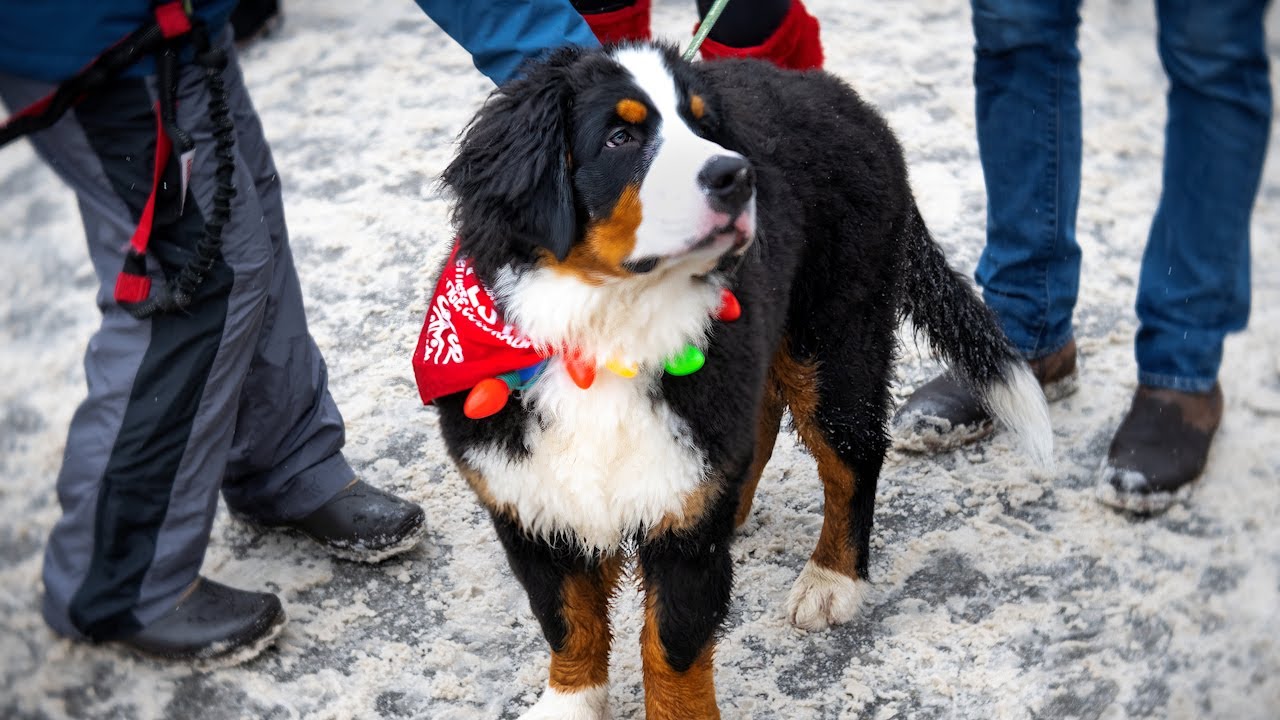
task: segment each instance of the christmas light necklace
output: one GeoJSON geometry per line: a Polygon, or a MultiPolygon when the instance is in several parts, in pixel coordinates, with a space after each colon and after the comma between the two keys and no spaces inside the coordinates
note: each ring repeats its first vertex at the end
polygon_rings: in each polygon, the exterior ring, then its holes
{"type": "MultiPolygon", "coordinates": [[[[466,417],[476,419],[492,416],[504,408],[513,392],[527,390],[535,384],[547,367],[548,361],[544,359],[534,365],[481,380],[469,392],[464,402],[463,410],[466,417]]],[[[597,362],[594,357],[585,357],[578,350],[562,353],[562,363],[575,385],[584,390],[589,389],[596,379],[597,362]]],[[[688,343],[679,351],[667,357],[664,362],[664,370],[672,376],[685,376],[695,373],[705,365],[705,354],[694,344],[688,343]]],[[[721,292],[720,304],[713,316],[722,322],[733,322],[741,316],[741,306],[735,295],[725,287],[721,292]]],[[[610,357],[604,364],[605,368],[622,378],[634,378],[639,372],[638,364],[610,357]]]]}

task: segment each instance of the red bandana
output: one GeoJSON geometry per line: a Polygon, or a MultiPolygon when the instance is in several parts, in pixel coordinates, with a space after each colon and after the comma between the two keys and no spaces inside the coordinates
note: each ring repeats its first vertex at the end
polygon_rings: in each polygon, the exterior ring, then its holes
{"type": "Polygon", "coordinates": [[[537,364],[543,357],[533,349],[533,344],[502,318],[492,298],[475,274],[469,258],[459,258],[456,245],[433,294],[413,360],[413,368],[423,404],[429,404],[437,398],[470,389],[482,380],[537,364]]]}

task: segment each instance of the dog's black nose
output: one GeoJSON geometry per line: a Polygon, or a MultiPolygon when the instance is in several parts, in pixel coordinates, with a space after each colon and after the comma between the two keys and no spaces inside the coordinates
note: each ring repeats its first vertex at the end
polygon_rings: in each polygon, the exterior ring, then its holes
{"type": "Polygon", "coordinates": [[[752,195],[754,188],[754,171],[746,159],[739,156],[720,155],[712,158],[706,162],[698,175],[698,182],[706,193],[713,209],[733,215],[740,213],[752,195]]]}

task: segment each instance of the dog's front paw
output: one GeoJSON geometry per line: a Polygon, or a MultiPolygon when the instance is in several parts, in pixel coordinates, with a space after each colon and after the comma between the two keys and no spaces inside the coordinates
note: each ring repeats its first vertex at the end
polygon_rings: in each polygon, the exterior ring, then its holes
{"type": "Polygon", "coordinates": [[[521,716],[520,720],[609,720],[608,699],[608,689],[606,685],[601,685],[574,692],[563,692],[549,686],[545,689],[537,703],[521,716]]]}
{"type": "Polygon", "coordinates": [[[787,601],[790,620],[795,626],[807,630],[821,630],[830,626],[847,622],[857,615],[862,604],[867,585],[865,581],[855,580],[841,573],[817,565],[812,560],[807,563],[792,588],[787,601]]]}

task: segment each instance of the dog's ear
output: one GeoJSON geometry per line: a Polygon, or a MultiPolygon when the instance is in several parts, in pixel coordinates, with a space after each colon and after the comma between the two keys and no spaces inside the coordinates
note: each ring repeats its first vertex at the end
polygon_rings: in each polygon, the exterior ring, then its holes
{"type": "Polygon", "coordinates": [[[523,75],[508,82],[494,92],[465,131],[458,153],[440,178],[456,197],[452,218],[460,237],[463,251],[479,268],[496,268],[516,258],[532,261],[541,248],[562,259],[568,254],[579,230],[569,171],[569,94],[568,67],[583,51],[567,47],[550,55],[546,60],[525,66],[523,75]]]}

